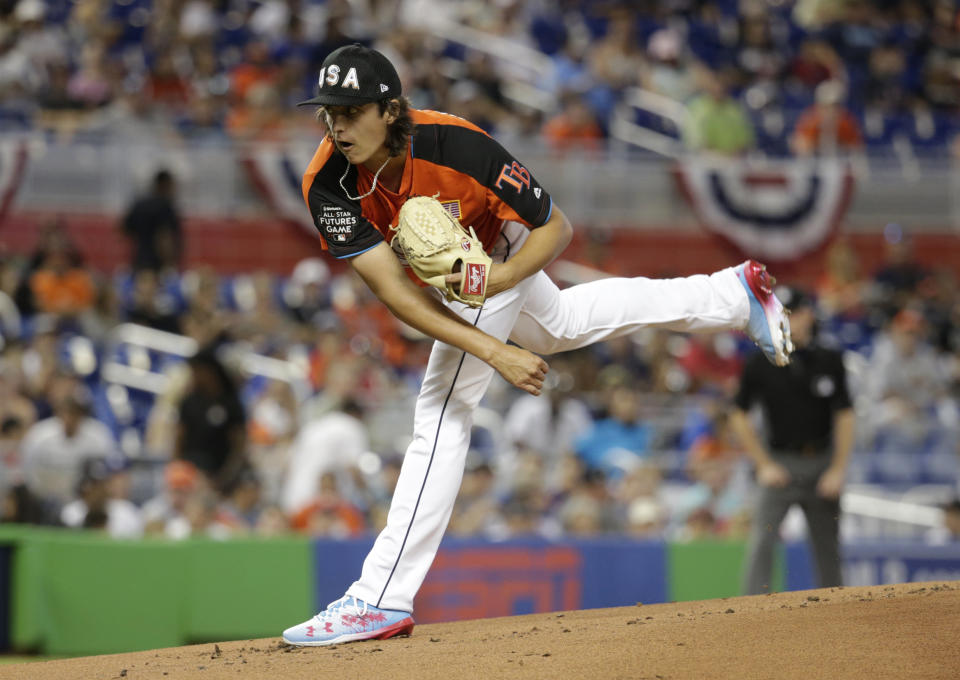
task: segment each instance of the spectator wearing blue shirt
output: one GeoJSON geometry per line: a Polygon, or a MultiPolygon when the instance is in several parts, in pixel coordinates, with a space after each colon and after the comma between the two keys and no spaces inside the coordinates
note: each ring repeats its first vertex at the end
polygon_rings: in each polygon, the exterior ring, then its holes
{"type": "Polygon", "coordinates": [[[651,436],[650,427],[640,419],[640,401],[638,392],[629,386],[619,386],[610,391],[608,403],[608,417],[597,422],[575,445],[577,454],[589,468],[601,470],[610,476],[617,477],[633,467],[648,455],[651,436]]]}

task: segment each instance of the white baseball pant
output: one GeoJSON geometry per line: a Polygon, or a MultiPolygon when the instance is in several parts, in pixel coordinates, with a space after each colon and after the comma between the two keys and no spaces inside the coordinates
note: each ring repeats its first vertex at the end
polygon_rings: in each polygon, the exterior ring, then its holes
{"type": "MultiPolygon", "coordinates": [[[[495,371],[481,360],[443,342],[434,343],[416,405],[413,438],[405,454],[386,524],[365,560],[360,577],[346,593],[379,608],[412,612],[416,595],[434,559],[458,494],[469,444],[473,411],[479,404],[495,371]]],[[[622,278],[603,279],[562,290],[542,271],[486,301],[481,310],[450,302],[453,311],[485,332],[503,341],[508,339],[537,354],[549,354],[576,349],[647,327],[689,332],[743,329],[749,318],[749,300],[732,268],[711,274],[672,279],[622,278]]],[[[504,229],[505,246],[495,249],[493,259],[501,261],[520,246],[528,233],[524,226],[510,222],[504,229]]]]}

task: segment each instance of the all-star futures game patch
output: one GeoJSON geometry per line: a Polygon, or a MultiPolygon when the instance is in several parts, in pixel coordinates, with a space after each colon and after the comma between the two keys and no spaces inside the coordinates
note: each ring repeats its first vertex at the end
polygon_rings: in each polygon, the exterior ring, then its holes
{"type": "Polygon", "coordinates": [[[355,214],[334,205],[325,205],[317,218],[318,227],[322,230],[328,241],[341,242],[346,242],[352,237],[354,229],[358,222],[358,218],[355,214]]]}

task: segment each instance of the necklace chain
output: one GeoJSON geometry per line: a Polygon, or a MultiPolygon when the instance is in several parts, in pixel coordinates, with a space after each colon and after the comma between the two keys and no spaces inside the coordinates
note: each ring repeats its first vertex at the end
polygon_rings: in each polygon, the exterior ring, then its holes
{"type": "Polygon", "coordinates": [[[351,167],[349,160],[345,171],[340,179],[340,185],[349,200],[358,201],[372,194],[376,187],[379,175],[391,158],[388,156],[387,158],[376,172],[374,175],[370,189],[362,195],[355,197],[351,195],[345,186],[344,182],[351,167]]]}

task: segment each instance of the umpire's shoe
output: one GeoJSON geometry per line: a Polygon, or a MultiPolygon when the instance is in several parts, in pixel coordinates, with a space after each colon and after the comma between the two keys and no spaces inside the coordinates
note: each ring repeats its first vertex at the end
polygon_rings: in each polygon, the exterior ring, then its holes
{"type": "Polygon", "coordinates": [[[410,613],[402,611],[380,609],[348,595],[328,605],[326,609],[305,622],[284,631],[283,640],[289,644],[301,646],[322,646],[369,639],[386,639],[397,635],[410,634],[414,627],[414,621],[410,613]]]}
{"type": "Polygon", "coordinates": [[[752,260],[748,260],[735,268],[739,280],[745,289],[750,303],[750,314],[749,321],[745,329],[750,338],[756,343],[770,362],[778,366],[784,366],[790,363],[790,355],[793,349],[788,318],[783,306],[772,291],[773,281],[766,270],[766,266],[752,260]]]}

